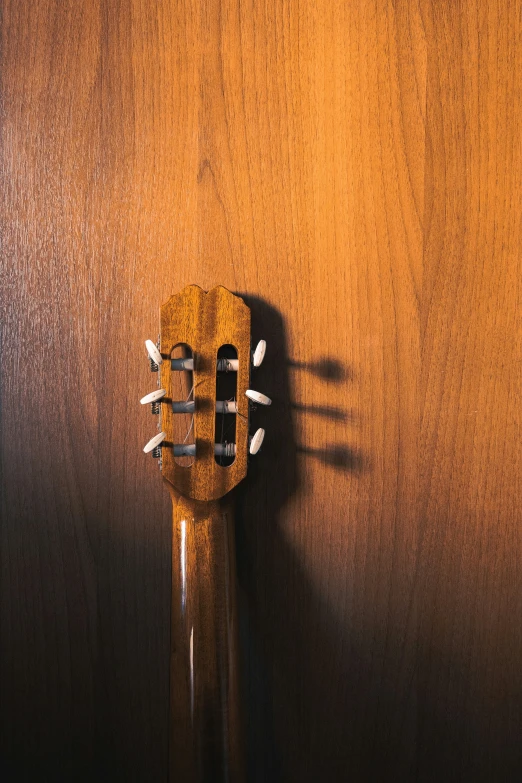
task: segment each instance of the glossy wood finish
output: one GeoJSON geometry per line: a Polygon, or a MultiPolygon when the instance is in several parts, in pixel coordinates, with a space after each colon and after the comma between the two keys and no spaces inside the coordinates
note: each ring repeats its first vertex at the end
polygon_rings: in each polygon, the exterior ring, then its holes
{"type": "Polygon", "coordinates": [[[195,284],[170,297],[160,310],[161,385],[167,391],[161,407],[161,427],[168,437],[162,443],[161,475],[170,484],[173,506],[170,682],[169,781],[239,783],[244,780],[243,751],[241,736],[237,639],[236,581],[234,523],[231,512],[214,501],[231,491],[247,475],[249,407],[245,393],[250,384],[250,310],[242,299],[219,285],[207,293],[195,284]],[[195,412],[191,420],[197,456],[188,467],[177,464],[173,456],[174,427],[172,405],[174,387],[170,359],[175,346],[180,344],[189,349],[194,362],[191,380],[195,412]],[[236,457],[230,466],[224,468],[215,459],[214,448],[216,441],[217,361],[220,348],[227,345],[235,349],[238,367],[235,373],[237,409],[235,432],[236,457]]]}
{"type": "Polygon", "coordinates": [[[249,387],[250,377],[250,310],[240,297],[235,296],[220,285],[208,292],[192,284],[171,297],[161,308],[161,352],[165,360],[161,367],[161,386],[166,389],[166,396],[161,407],[161,427],[167,434],[166,445],[162,451],[162,475],[182,496],[203,500],[214,500],[222,497],[236,486],[245,476],[247,471],[249,408],[245,393],[249,387]],[[173,412],[170,403],[173,398],[172,374],[169,360],[173,349],[179,342],[189,346],[194,355],[193,391],[196,408],[192,423],[195,439],[197,456],[192,465],[185,467],[175,463],[171,446],[174,438],[173,412]],[[234,345],[239,362],[237,374],[237,409],[235,434],[236,458],[230,466],[224,467],[217,463],[214,455],[216,410],[216,366],[219,348],[224,345],[234,345]]]}
{"type": "Polygon", "coordinates": [[[244,780],[242,750],[238,671],[235,550],[233,517],[230,506],[213,502],[207,503],[178,498],[173,494],[172,596],[170,674],[170,780],[191,783],[204,783],[208,781],[239,783],[244,780]]]}
{"type": "Polygon", "coordinates": [[[306,0],[163,0],[3,0],[1,53],[2,345],[1,705],[3,763],[29,780],[163,781],[168,773],[171,507],[154,462],[140,452],[156,425],[137,402],[151,387],[143,340],[157,337],[157,306],[191,282],[207,290],[219,284],[249,299],[255,340],[266,337],[269,349],[255,385],[275,399],[270,411],[258,411],[255,424],[268,428],[266,445],[237,491],[238,592],[249,778],[253,783],[413,781],[511,781],[520,779],[522,613],[520,580],[521,196],[521,5],[513,0],[359,0],[341,3],[306,0]]]}

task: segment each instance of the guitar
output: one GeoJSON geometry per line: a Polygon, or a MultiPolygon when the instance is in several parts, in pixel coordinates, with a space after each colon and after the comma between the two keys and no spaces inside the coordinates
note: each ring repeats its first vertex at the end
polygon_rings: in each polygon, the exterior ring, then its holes
{"type": "Polygon", "coordinates": [[[160,419],[159,431],[143,449],[157,458],[171,494],[173,507],[172,540],[172,595],[170,665],[170,734],[169,760],[170,782],[244,781],[239,700],[234,528],[231,502],[224,497],[246,476],[249,456],[260,451],[265,432],[261,427],[250,437],[249,428],[250,411],[254,404],[269,405],[272,400],[250,388],[251,369],[262,363],[267,343],[260,341],[252,353],[250,345],[250,310],[242,299],[220,286],[206,292],[193,284],[170,298],[160,309],[161,333],[157,344],[146,340],[151,370],[159,373],[160,387],[141,399],[160,419]]]}

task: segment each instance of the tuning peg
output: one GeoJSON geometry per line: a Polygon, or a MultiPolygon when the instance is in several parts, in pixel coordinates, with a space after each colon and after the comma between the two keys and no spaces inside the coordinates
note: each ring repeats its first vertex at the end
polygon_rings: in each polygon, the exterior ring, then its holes
{"type": "Polygon", "coordinates": [[[161,432],[152,438],[148,442],[143,449],[144,453],[152,452],[152,456],[156,458],[160,456],[161,443],[163,442],[166,436],[166,432],[161,432]]]}
{"type": "Polygon", "coordinates": [[[264,439],[265,433],[265,429],[259,428],[254,435],[250,440],[249,447],[249,454],[254,455],[258,453],[262,445],[264,439]]]}
{"type": "Polygon", "coordinates": [[[140,404],[144,405],[148,403],[153,403],[163,398],[166,394],[166,390],[162,388],[162,389],[155,390],[146,395],[140,399],[140,404]]]}
{"type": "Polygon", "coordinates": [[[264,359],[266,351],[266,340],[260,340],[257,345],[253,353],[252,358],[253,366],[257,368],[261,365],[264,359]]]}
{"type": "Polygon", "coordinates": [[[267,406],[271,405],[272,401],[269,397],[261,393],[254,390],[249,389],[245,393],[248,398],[254,402],[262,405],[267,406]]]}
{"type": "Polygon", "coordinates": [[[157,347],[152,340],[146,340],[145,344],[150,361],[151,371],[157,372],[159,367],[162,363],[162,357],[157,347]]]}
{"type": "Polygon", "coordinates": [[[158,389],[144,396],[139,402],[143,405],[150,403],[151,405],[151,409],[153,414],[159,414],[160,410],[160,405],[159,401],[164,397],[166,393],[166,389],[158,389]]]}

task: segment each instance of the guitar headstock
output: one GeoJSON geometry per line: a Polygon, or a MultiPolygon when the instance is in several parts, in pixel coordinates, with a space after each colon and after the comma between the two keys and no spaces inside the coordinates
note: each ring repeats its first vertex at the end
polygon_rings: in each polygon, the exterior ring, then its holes
{"type": "Polygon", "coordinates": [[[265,432],[261,428],[251,437],[249,431],[249,416],[251,402],[270,405],[270,399],[250,388],[251,367],[261,365],[266,345],[262,340],[252,354],[250,344],[250,309],[242,299],[220,285],[206,293],[197,285],[190,285],[169,299],[160,309],[161,332],[158,346],[148,339],[146,343],[152,370],[160,372],[161,387],[142,398],[142,404],[150,403],[154,414],[160,414],[160,431],[143,449],[160,458],[163,476],[184,497],[207,501],[220,498],[235,487],[247,474],[248,455],[258,453],[265,432]],[[234,392],[226,399],[219,399],[220,379],[224,374],[234,381],[234,392]],[[190,377],[186,399],[177,399],[178,379],[181,373],[190,377]],[[185,439],[176,437],[181,415],[189,422],[185,439]],[[231,431],[234,438],[229,442],[225,436],[231,431]]]}

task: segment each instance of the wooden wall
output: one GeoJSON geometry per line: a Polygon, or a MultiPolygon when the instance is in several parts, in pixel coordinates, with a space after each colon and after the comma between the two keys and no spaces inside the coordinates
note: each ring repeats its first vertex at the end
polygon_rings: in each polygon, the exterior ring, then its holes
{"type": "Polygon", "coordinates": [[[244,295],[253,307],[254,336],[268,339],[268,353],[257,386],[275,399],[266,413],[267,445],[236,497],[244,693],[251,782],[514,781],[522,780],[522,595],[520,573],[521,357],[522,18],[516,0],[3,0],[0,62],[2,218],[1,320],[2,371],[1,675],[2,781],[165,781],[167,763],[170,505],[155,463],[140,452],[155,427],[137,400],[152,387],[142,341],[158,334],[158,305],[187,284],[224,285],[244,295]]]}

